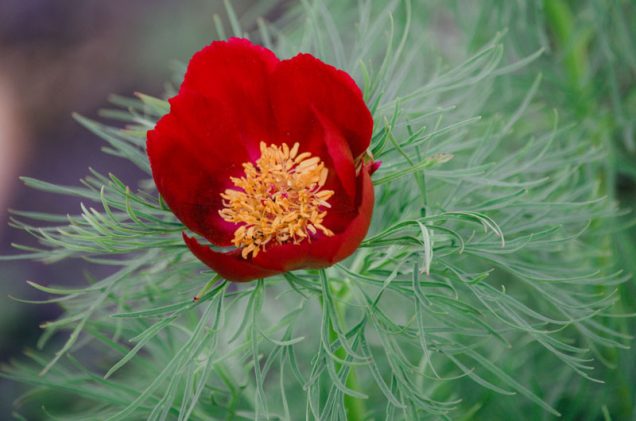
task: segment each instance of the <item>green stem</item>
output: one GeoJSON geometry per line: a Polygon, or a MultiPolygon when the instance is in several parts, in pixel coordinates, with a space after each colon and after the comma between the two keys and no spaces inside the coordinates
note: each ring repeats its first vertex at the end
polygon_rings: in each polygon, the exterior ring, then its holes
{"type": "MultiPolygon", "coordinates": [[[[351,297],[350,288],[345,284],[341,284],[341,289],[337,291],[334,295],[336,299],[333,304],[336,312],[337,322],[340,326],[345,326],[347,303],[351,297]]],[[[345,394],[344,397],[344,405],[348,420],[353,421],[361,421],[365,419],[366,408],[365,401],[345,394]]],[[[358,383],[355,366],[350,366],[348,375],[345,384],[349,389],[359,391],[360,387],[358,383]]],[[[335,355],[341,360],[345,360],[347,356],[345,349],[342,346],[335,351],[335,355]]],[[[338,338],[337,334],[333,328],[333,324],[329,326],[329,332],[330,340],[333,341],[338,338]]],[[[341,364],[337,362],[335,363],[336,373],[341,369],[341,364]]]]}
{"type": "Polygon", "coordinates": [[[564,66],[570,82],[574,88],[583,91],[584,89],[585,78],[588,73],[587,45],[591,37],[592,33],[588,30],[582,31],[577,29],[575,19],[567,3],[562,0],[544,0],[543,4],[546,16],[547,22],[553,34],[556,46],[563,52],[564,66]]]}

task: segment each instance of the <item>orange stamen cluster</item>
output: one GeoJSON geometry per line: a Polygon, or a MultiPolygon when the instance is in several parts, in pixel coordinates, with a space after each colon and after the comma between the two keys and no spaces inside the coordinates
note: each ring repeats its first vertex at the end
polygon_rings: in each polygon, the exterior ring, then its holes
{"type": "Polygon", "coordinates": [[[253,164],[249,162],[243,164],[245,176],[240,178],[232,177],[231,181],[237,189],[227,189],[221,194],[224,208],[218,212],[225,221],[241,224],[234,234],[233,244],[241,250],[242,258],[254,257],[270,243],[282,244],[291,242],[297,244],[305,240],[310,241],[310,236],[320,231],[328,236],[334,235],[332,231],[321,224],[328,212],[322,208],[331,208],[328,199],[335,193],[330,190],[322,190],[329,172],[318,157],[313,157],[307,152],[298,154],[299,144],[295,143],[291,148],[286,144],[268,146],[262,141],[260,147],[261,157],[253,164]]]}

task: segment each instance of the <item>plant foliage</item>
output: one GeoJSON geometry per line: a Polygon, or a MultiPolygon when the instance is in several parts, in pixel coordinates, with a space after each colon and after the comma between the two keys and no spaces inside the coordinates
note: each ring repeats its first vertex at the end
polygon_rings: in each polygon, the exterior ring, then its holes
{"type": "MultiPolygon", "coordinates": [[[[62,317],[46,324],[38,349],[4,370],[1,375],[33,386],[18,406],[16,415],[34,403],[55,399],[68,403],[64,409],[43,408],[47,417],[69,420],[188,419],[499,419],[542,418],[562,412],[569,417],[572,386],[601,388],[607,372],[599,364],[630,343],[624,311],[615,307],[628,276],[615,268],[610,237],[619,213],[611,187],[607,141],[596,124],[577,124],[590,110],[574,112],[550,94],[557,84],[548,32],[563,16],[538,2],[488,2],[493,8],[480,4],[392,1],[333,2],[305,0],[272,23],[262,20],[247,33],[227,1],[229,29],[215,18],[218,37],[249,35],[286,58],[304,50],[353,74],[376,120],[371,153],[384,164],[374,175],[377,196],[371,232],[349,260],[323,271],[299,271],[247,284],[231,284],[219,279],[188,252],[181,239],[182,227],[154,189],[145,152],[145,134],[168,109],[167,100],[142,94],[134,98],[112,97],[113,108],[102,112],[109,125],[77,116],[77,121],[105,141],[104,152],[124,158],[147,174],[132,188],[113,175],[93,171],[77,186],[61,186],[25,177],[27,187],[80,199],[80,213],[69,215],[16,211],[11,225],[34,235],[38,245],[18,245],[22,257],[50,263],[79,258],[109,269],[101,280],[87,275],[85,287],[51,286],[30,282],[64,309],[62,317]],[[544,28],[530,35],[523,25],[544,28]],[[208,283],[198,302],[191,298],[208,283]],[[521,27],[503,31],[512,22],[521,22],[521,27]]],[[[582,53],[564,48],[567,73],[583,81],[571,89],[583,89],[585,76],[578,73],[582,53]]],[[[626,113],[616,116],[618,130],[630,130],[626,113]]],[[[587,402],[596,417],[609,402],[587,402]]],[[[556,38],[563,44],[574,38],[562,30],[556,38]]]]}

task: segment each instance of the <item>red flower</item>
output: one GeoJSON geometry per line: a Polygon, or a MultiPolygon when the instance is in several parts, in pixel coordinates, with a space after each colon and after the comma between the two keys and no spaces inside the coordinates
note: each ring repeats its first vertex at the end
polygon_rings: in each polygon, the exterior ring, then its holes
{"type": "Polygon", "coordinates": [[[214,42],[193,56],[178,94],[170,100],[171,109],[148,134],[147,149],[157,188],[175,215],[190,229],[216,246],[231,250],[216,250],[183,233],[186,244],[195,255],[224,278],[234,281],[247,281],[301,268],[320,268],[329,266],[353,253],[366,234],[371,219],[374,197],[370,174],[378,166],[364,160],[372,133],[372,118],[354,81],[344,72],[322,62],[309,54],[300,54],[288,60],[280,60],[269,50],[242,39],[233,38],[227,41],[214,42]]]}

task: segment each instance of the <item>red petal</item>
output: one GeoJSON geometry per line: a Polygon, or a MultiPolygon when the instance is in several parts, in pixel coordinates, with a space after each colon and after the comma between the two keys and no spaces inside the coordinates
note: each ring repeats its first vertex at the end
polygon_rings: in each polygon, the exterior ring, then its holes
{"type": "Polygon", "coordinates": [[[226,253],[217,252],[208,246],[202,245],[195,239],[187,236],[184,232],[183,236],[185,243],[193,254],[204,263],[214,270],[225,279],[237,282],[243,282],[275,275],[281,272],[260,267],[241,257],[240,250],[236,250],[226,253]]]}
{"type": "Polygon", "coordinates": [[[348,74],[307,54],[299,54],[291,59],[282,61],[276,67],[272,75],[272,106],[279,136],[284,141],[293,142],[307,138],[316,124],[320,124],[313,110],[317,111],[331,122],[340,132],[349,145],[353,157],[356,158],[367,150],[372,135],[373,119],[363,99],[361,91],[348,74]]]}
{"type": "Polygon", "coordinates": [[[323,139],[327,156],[322,158],[329,170],[328,178],[324,188],[336,192],[329,200],[330,207],[323,224],[333,232],[338,233],[344,230],[357,213],[357,209],[359,202],[355,169],[352,156],[346,142],[335,128],[327,120],[320,118],[324,128],[323,139]]]}
{"type": "Polygon", "coordinates": [[[315,265],[321,262],[310,262],[309,250],[310,244],[305,241],[299,244],[291,244],[275,245],[270,247],[256,256],[252,260],[256,265],[282,273],[302,268],[307,268],[316,267],[315,265]]]}
{"type": "Polygon", "coordinates": [[[311,260],[326,262],[328,266],[340,261],[351,255],[358,247],[366,235],[370,225],[374,203],[374,193],[373,186],[369,172],[368,166],[361,170],[360,191],[360,195],[361,201],[358,210],[357,216],[351,220],[345,230],[331,237],[325,236],[314,242],[309,250],[311,260]]]}
{"type": "Polygon", "coordinates": [[[222,206],[220,194],[231,184],[229,177],[239,175],[242,171],[241,163],[248,159],[248,151],[240,146],[226,150],[215,147],[218,143],[217,138],[239,145],[238,136],[240,131],[231,111],[193,94],[182,93],[171,101],[171,112],[160,120],[154,129],[148,133],[147,148],[154,179],[158,189],[165,201],[178,218],[190,229],[218,245],[229,245],[237,225],[227,223],[220,218],[218,211],[222,206]],[[221,121],[204,129],[196,122],[202,119],[209,121],[221,121]]]}
{"type": "Polygon", "coordinates": [[[309,152],[313,155],[320,157],[328,170],[328,176],[323,189],[334,191],[334,195],[328,200],[331,206],[326,219],[324,225],[334,232],[342,231],[357,212],[358,204],[355,169],[351,152],[346,141],[329,120],[322,116],[317,112],[313,112],[316,123],[300,142],[300,153],[309,152]]]}
{"type": "MultiPolygon", "coordinates": [[[[218,99],[235,113],[235,120],[240,122],[243,136],[242,141],[258,144],[261,140],[268,140],[261,138],[263,133],[271,133],[272,119],[269,97],[269,76],[280,61],[271,51],[261,46],[256,45],[245,39],[232,38],[227,41],[216,41],[195,54],[190,61],[181,89],[183,91],[194,91],[206,97],[218,99]]],[[[206,127],[214,122],[201,121],[198,123],[206,127]]]]}
{"type": "Polygon", "coordinates": [[[382,161],[374,161],[370,163],[369,170],[369,174],[372,175],[381,167],[382,163],[382,161]]]}
{"type": "Polygon", "coordinates": [[[242,176],[242,163],[256,159],[259,154],[258,143],[269,138],[272,121],[267,82],[269,75],[278,60],[270,51],[242,39],[232,39],[226,42],[215,42],[197,53],[191,60],[182,86],[178,95],[171,100],[171,111],[159,121],[154,130],[149,131],[147,146],[152,170],[158,190],[177,217],[189,228],[215,244],[223,246],[230,245],[236,225],[225,222],[217,213],[222,206],[220,194],[231,185],[230,176],[242,176]]]}
{"type": "Polygon", "coordinates": [[[317,112],[318,118],[323,129],[323,138],[331,161],[332,167],[346,194],[351,198],[355,198],[356,192],[355,169],[353,158],[351,151],[347,146],[347,142],[342,136],[337,128],[333,126],[330,121],[317,112]]]}

